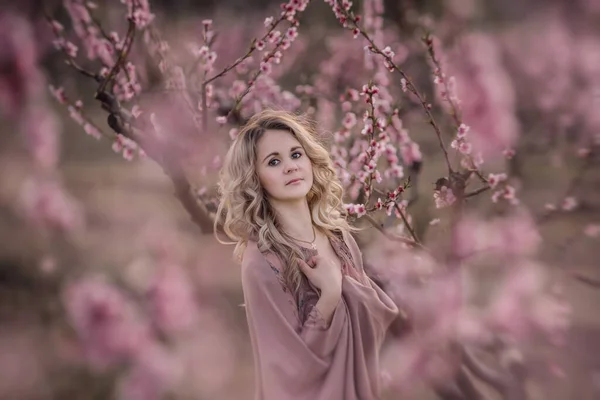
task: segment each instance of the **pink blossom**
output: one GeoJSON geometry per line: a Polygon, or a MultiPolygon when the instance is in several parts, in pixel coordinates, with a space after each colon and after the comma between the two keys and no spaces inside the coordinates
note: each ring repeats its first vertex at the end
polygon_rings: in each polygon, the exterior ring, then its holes
{"type": "Polygon", "coordinates": [[[453,193],[451,189],[445,186],[444,186],[439,190],[434,191],[434,196],[436,208],[444,208],[450,206],[457,200],[453,193]]]}
{"type": "Polygon", "coordinates": [[[490,187],[492,189],[496,188],[499,183],[504,181],[507,179],[507,175],[505,173],[501,173],[497,174],[490,173],[488,176],[487,180],[490,187]]]}
{"type": "Polygon", "coordinates": [[[365,215],[366,213],[366,207],[362,204],[358,204],[356,208],[356,214],[360,219],[360,217],[365,215]]]}
{"type": "Polygon", "coordinates": [[[52,228],[66,231],[78,229],[83,225],[83,216],[81,208],[78,202],[64,191],[65,190],[59,182],[50,180],[43,181],[33,178],[23,185],[21,196],[21,207],[22,211],[30,223],[39,227],[52,228]]]}
{"type": "MultiPolygon", "coordinates": [[[[459,138],[469,131],[469,140],[476,152],[482,152],[484,156],[499,155],[503,149],[511,146],[517,138],[520,129],[516,114],[516,96],[514,87],[502,61],[500,48],[496,40],[488,34],[475,33],[466,36],[459,40],[451,50],[438,56],[446,60],[447,72],[456,78],[456,99],[452,99],[453,103],[460,108],[464,121],[468,121],[469,128],[463,125],[459,130],[459,138]]],[[[444,106],[450,108],[449,102],[444,101],[444,106]]]]}
{"type": "Polygon", "coordinates": [[[102,368],[117,362],[128,360],[137,357],[140,351],[147,346],[149,338],[148,326],[129,299],[113,286],[99,278],[89,277],[70,283],[66,288],[63,294],[63,299],[69,319],[76,331],[90,362],[94,366],[102,368]]]}
{"type": "Polygon", "coordinates": [[[561,208],[565,211],[571,211],[575,209],[577,207],[578,203],[577,199],[575,197],[569,196],[571,197],[566,197],[563,201],[561,205],[561,208]]]}
{"type": "Polygon", "coordinates": [[[356,125],[357,121],[356,115],[354,113],[350,112],[348,112],[345,117],[343,121],[343,124],[346,129],[350,129],[354,127],[356,125]]]}
{"type": "Polygon", "coordinates": [[[161,400],[175,385],[181,377],[183,373],[181,361],[177,359],[175,355],[169,353],[164,349],[156,345],[152,345],[147,348],[140,355],[133,364],[131,369],[124,374],[119,383],[117,389],[117,398],[121,400],[161,400]]]}
{"type": "Polygon", "coordinates": [[[404,177],[404,170],[402,166],[397,164],[395,164],[385,171],[385,174],[386,178],[396,178],[400,179],[404,177]]]}
{"type": "Polygon", "coordinates": [[[350,203],[344,205],[349,214],[354,215],[354,213],[358,217],[360,217],[366,214],[366,208],[364,204],[354,204],[350,203]]]}
{"type": "Polygon", "coordinates": [[[406,93],[408,90],[407,80],[405,78],[401,78],[401,85],[402,91],[406,93]]]}
{"type": "Polygon", "coordinates": [[[47,169],[53,169],[57,167],[59,155],[60,124],[57,118],[49,108],[40,105],[40,106],[31,107],[21,119],[21,130],[26,141],[27,146],[32,159],[38,168],[47,169]]]}
{"type": "Polygon", "coordinates": [[[558,340],[564,334],[570,323],[570,309],[565,304],[555,297],[542,291],[545,278],[542,272],[541,266],[529,263],[525,263],[513,269],[493,301],[487,318],[493,329],[498,329],[510,335],[517,340],[522,340],[534,333],[536,329],[547,335],[550,340],[558,340]]]}
{"type": "Polygon", "coordinates": [[[584,230],[585,235],[589,237],[595,237],[599,235],[600,233],[600,224],[587,224],[584,230]]]}
{"type": "Polygon", "coordinates": [[[150,307],[153,321],[159,329],[168,334],[175,334],[187,331],[195,327],[198,321],[198,311],[193,286],[191,285],[189,277],[181,267],[167,264],[169,265],[162,265],[158,268],[149,292],[150,307]]]}
{"type": "Polygon", "coordinates": [[[346,210],[349,214],[354,214],[355,212],[355,205],[351,203],[347,203],[349,204],[345,204],[344,206],[346,210]]]}
{"type": "Polygon", "coordinates": [[[519,200],[516,196],[516,190],[513,186],[509,185],[505,185],[505,187],[493,193],[491,198],[493,202],[498,202],[498,200],[502,198],[506,200],[513,205],[519,205],[519,200]]]}
{"type": "Polygon", "coordinates": [[[363,135],[369,135],[373,133],[373,124],[371,119],[367,119],[364,123],[364,126],[360,133],[363,135]]]}
{"type": "Polygon", "coordinates": [[[403,160],[406,165],[410,165],[414,163],[414,162],[418,162],[422,160],[422,154],[418,144],[414,142],[409,143],[401,146],[400,150],[402,155],[403,160]]]}
{"type": "Polygon", "coordinates": [[[515,211],[514,214],[510,214],[502,218],[497,218],[489,220],[478,219],[471,216],[463,218],[457,226],[455,233],[456,237],[454,251],[461,257],[468,257],[476,255],[487,256],[530,257],[538,251],[541,241],[541,237],[531,216],[523,211],[515,211]]]}
{"type": "Polygon", "coordinates": [[[470,154],[472,150],[472,145],[469,143],[464,141],[459,144],[458,149],[462,154],[466,154],[466,155],[470,154]]]}
{"type": "Polygon", "coordinates": [[[469,131],[470,129],[471,128],[463,123],[459,126],[457,133],[457,138],[464,138],[469,131]]]}

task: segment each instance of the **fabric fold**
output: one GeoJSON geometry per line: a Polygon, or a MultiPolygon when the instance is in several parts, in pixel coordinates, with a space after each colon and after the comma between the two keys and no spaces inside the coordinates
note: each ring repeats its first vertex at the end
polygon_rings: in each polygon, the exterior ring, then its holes
{"type": "Polygon", "coordinates": [[[381,390],[379,382],[379,351],[385,337],[386,330],[399,312],[392,300],[365,275],[362,265],[362,257],[354,239],[348,235],[343,237],[343,242],[331,245],[344,246],[352,256],[352,269],[356,274],[345,274],[342,286],[342,296],[329,323],[322,318],[313,303],[304,321],[297,301],[283,286],[277,272],[283,269],[278,259],[262,253],[255,242],[249,242],[243,257],[241,270],[246,312],[255,365],[255,400],[378,400],[381,390]]]}

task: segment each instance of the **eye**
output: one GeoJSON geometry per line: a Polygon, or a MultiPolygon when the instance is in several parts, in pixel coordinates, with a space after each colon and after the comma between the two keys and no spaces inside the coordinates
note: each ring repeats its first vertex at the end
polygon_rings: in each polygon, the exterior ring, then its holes
{"type": "Polygon", "coordinates": [[[275,159],[271,159],[268,163],[269,166],[274,166],[278,165],[279,161],[278,159],[274,158],[275,159]]]}
{"type": "Polygon", "coordinates": [[[302,153],[298,151],[297,151],[293,153],[292,154],[292,158],[295,159],[300,158],[302,155],[302,153]]]}

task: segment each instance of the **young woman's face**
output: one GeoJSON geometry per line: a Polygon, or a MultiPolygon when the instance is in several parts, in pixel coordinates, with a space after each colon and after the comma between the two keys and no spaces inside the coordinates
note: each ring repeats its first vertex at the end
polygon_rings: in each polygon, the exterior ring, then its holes
{"type": "Polygon", "coordinates": [[[291,133],[283,130],[267,130],[258,141],[256,167],[258,177],[263,188],[268,194],[271,200],[284,202],[295,201],[305,198],[313,184],[312,164],[301,145],[291,133]]]}

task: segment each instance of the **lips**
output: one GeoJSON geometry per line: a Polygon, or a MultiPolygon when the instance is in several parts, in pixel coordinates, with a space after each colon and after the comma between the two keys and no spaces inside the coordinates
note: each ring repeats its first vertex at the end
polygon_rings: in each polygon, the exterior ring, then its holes
{"type": "Polygon", "coordinates": [[[296,182],[302,181],[304,179],[300,178],[296,178],[296,179],[291,180],[286,183],[286,186],[292,184],[296,182]]]}

